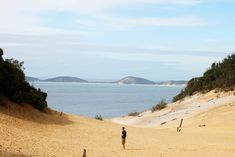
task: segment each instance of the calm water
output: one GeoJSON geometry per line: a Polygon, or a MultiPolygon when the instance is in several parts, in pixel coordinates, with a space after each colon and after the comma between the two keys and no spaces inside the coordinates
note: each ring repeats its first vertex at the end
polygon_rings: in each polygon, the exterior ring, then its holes
{"type": "Polygon", "coordinates": [[[176,95],[183,87],[152,86],[154,85],[122,85],[114,84],[74,83],[65,83],[43,82],[34,82],[33,85],[39,88],[48,93],[47,101],[50,107],[58,111],[62,111],[68,113],[81,115],[89,117],[93,117],[98,114],[102,114],[102,117],[108,118],[126,115],[131,112],[136,111],[142,111],[150,108],[162,99],[164,99],[167,101],[171,101],[172,97],[176,95]]]}

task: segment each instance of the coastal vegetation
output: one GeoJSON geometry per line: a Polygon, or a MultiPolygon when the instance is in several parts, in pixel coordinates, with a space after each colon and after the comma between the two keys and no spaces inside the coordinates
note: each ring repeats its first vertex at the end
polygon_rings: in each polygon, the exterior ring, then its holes
{"type": "Polygon", "coordinates": [[[234,90],[235,82],[235,54],[232,54],[227,57],[220,62],[216,63],[215,61],[207,71],[200,77],[192,78],[188,83],[185,89],[183,90],[177,95],[173,98],[173,102],[180,100],[187,96],[190,96],[196,93],[200,92],[204,93],[214,89],[221,91],[229,91],[234,90]]]}
{"type": "Polygon", "coordinates": [[[47,101],[46,103],[47,93],[43,92],[39,89],[37,89],[32,86],[26,81],[24,72],[22,71],[24,70],[23,63],[25,62],[21,62],[17,60],[11,59],[3,59],[3,51],[0,47],[0,96],[2,96],[6,97],[12,101],[19,104],[24,103],[30,104],[31,105],[35,108],[39,110],[42,110],[47,107],[47,101]]]}
{"type": "Polygon", "coordinates": [[[95,118],[97,120],[101,120],[102,122],[103,118],[101,115],[96,115],[95,118]]]}
{"type": "Polygon", "coordinates": [[[161,101],[151,108],[152,113],[153,112],[164,109],[165,107],[166,109],[167,104],[163,98],[161,101]]]}
{"type": "Polygon", "coordinates": [[[130,116],[139,116],[140,112],[131,112],[127,115],[130,116]]]}

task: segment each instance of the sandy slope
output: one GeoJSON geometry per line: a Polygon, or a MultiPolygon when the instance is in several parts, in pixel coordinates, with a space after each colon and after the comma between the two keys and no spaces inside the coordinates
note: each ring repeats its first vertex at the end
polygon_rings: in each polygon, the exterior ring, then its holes
{"type": "Polygon", "coordinates": [[[233,92],[221,93],[216,93],[213,91],[210,92],[205,94],[197,94],[191,97],[186,97],[183,101],[179,101],[175,103],[168,104],[166,109],[161,110],[153,113],[149,110],[142,113],[138,116],[134,117],[129,116],[123,117],[119,117],[111,119],[112,122],[122,124],[135,126],[142,127],[155,127],[161,125],[165,125],[181,119],[189,118],[200,113],[202,113],[219,106],[223,106],[227,104],[234,103],[235,101],[235,97],[233,92]]]}
{"type": "MultiPolygon", "coordinates": [[[[59,156],[63,157],[68,156],[82,156],[83,148],[87,148],[87,157],[170,157],[174,156],[181,157],[197,157],[201,156],[206,157],[235,157],[235,102],[233,101],[209,110],[195,114],[194,116],[185,119],[181,133],[176,133],[176,127],[180,120],[172,121],[164,125],[156,126],[154,122],[154,128],[143,128],[130,126],[126,126],[128,132],[127,145],[127,150],[122,150],[120,138],[121,129],[121,125],[112,123],[107,121],[101,121],[64,114],[61,118],[58,113],[48,110],[46,114],[37,111],[26,105],[20,107],[17,105],[7,106],[9,105],[0,106],[0,156],[59,156]],[[204,127],[197,127],[201,124],[207,125],[204,127]]],[[[186,107],[175,104],[172,109],[177,109],[186,107]]],[[[210,97],[214,97],[213,93],[212,96],[205,95],[205,100],[210,97]]],[[[205,101],[201,98],[196,101],[205,101]]],[[[9,102],[1,102],[5,104],[9,104],[9,102]]]]}

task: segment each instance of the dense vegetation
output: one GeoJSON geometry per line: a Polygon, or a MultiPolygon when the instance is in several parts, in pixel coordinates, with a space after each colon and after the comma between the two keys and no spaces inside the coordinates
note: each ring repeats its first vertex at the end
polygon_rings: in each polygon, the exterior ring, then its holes
{"type": "Polygon", "coordinates": [[[183,98],[187,96],[193,95],[194,93],[201,92],[207,92],[211,90],[216,89],[225,91],[234,90],[235,82],[235,54],[232,54],[226,58],[221,62],[217,63],[213,63],[209,69],[204,73],[202,77],[192,78],[188,83],[185,89],[181,91],[178,95],[176,95],[173,99],[174,102],[183,98]]]}
{"type": "Polygon", "coordinates": [[[10,59],[5,59],[5,60],[2,58],[3,52],[1,48],[0,49],[0,96],[4,96],[8,98],[14,102],[21,104],[22,103],[26,103],[30,104],[35,108],[39,110],[42,110],[47,107],[46,96],[47,98],[47,93],[42,92],[40,89],[37,89],[33,87],[25,80],[25,76],[23,71],[24,67],[23,66],[23,62],[19,62],[18,60],[10,59]]]}

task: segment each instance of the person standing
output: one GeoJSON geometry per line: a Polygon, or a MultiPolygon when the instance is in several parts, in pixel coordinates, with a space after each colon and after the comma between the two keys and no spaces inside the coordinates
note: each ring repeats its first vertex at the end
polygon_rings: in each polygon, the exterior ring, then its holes
{"type": "Polygon", "coordinates": [[[122,126],[122,134],[121,138],[122,136],[122,141],[123,149],[125,149],[125,146],[127,133],[124,126],[123,128],[122,126]]]}

